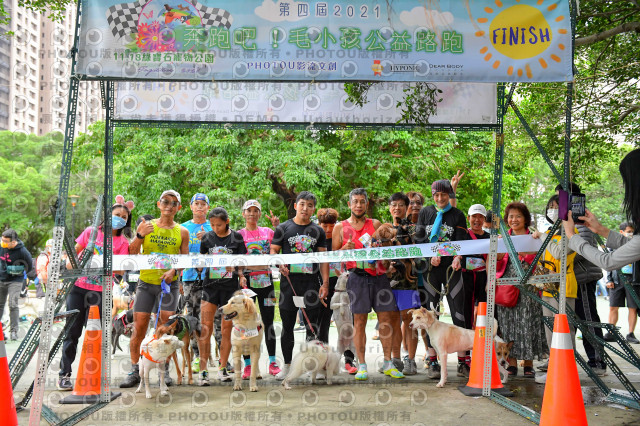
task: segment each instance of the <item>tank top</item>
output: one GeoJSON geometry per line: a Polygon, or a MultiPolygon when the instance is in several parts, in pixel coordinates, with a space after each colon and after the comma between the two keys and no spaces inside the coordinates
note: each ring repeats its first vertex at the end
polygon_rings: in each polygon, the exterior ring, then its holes
{"type": "MultiPolygon", "coordinates": [[[[178,223],[174,228],[170,229],[159,228],[156,223],[156,219],[152,221],[154,229],[152,233],[148,234],[145,238],[142,246],[144,254],[179,254],[182,242],[181,233],[181,227],[178,223]]],[[[160,285],[162,276],[169,268],[163,269],[140,270],[140,280],[150,284],[160,285]]],[[[177,274],[173,277],[173,281],[178,279],[177,274]]],[[[160,258],[156,263],[163,261],[160,258]]]]}
{"type": "MultiPolygon", "coordinates": [[[[363,227],[359,230],[355,230],[347,220],[342,221],[343,229],[343,243],[346,243],[350,238],[355,245],[355,249],[360,249],[365,248],[363,241],[366,242],[368,247],[375,232],[372,219],[366,219],[363,227]]],[[[346,270],[361,269],[373,276],[383,275],[386,272],[381,262],[370,263],[367,261],[350,261],[345,262],[346,270]]]]}

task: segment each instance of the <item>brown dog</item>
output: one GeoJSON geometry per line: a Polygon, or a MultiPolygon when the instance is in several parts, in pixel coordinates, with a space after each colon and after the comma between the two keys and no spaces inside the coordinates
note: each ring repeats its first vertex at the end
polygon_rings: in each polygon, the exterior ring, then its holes
{"type": "Polygon", "coordinates": [[[506,384],[508,380],[509,374],[507,370],[509,366],[508,360],[509,358],[510,352],[514,344],[514,341],[506,342],[500,338],[501,337],[496,336],[494,341],[497,360],[500,371],[501,379],[502,384],[506,384]]]}
{"type": "Polygon", "coordinates": [[[157,327],[155,334],[158,339],[166,334],[171,336],[175,336],[185,344],[182,347],[182,355],[183,359],[182,372],[179,367],[177,355],[174,351],[172,357],[176,366],[178,378],[178,384],[183,384],[184,374],[188,367],[188,384],[193,385],[192,359],[191,346],[191,339],[197,339],[197,326],[198,322],[196,318],[192,316],[178,315],[172,315],[166,323],[157,327]]]}
{"type": "MultiPolygon", "coordinates": [[[[396,260],[382,260],[383,265],[387,271],[387,276],[391,281],[399,275],[411,283],[416,282],[416,277],[412,275],[413,263],[412,259],[400,259],[396,260]]],[[[384,223],[377,229],[372,237],[380,247],[387,247],[395,245],[400,245],[400,243],[397,239],[397,229],[394,228],[392,224],[384,223]]]]}

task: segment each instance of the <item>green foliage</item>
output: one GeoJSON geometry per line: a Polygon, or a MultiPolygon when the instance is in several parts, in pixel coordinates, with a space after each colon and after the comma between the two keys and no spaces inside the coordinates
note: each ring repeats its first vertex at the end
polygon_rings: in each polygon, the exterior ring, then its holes
{"type": "MultiPolygon", "coordinates": [[[[68,8],[71,7],[75,7],[75,1],[71,0],[18,0],[17,5],[19,7],[24,7],[28,10],[45,15],[48,13],[47,17],[54,21],[62,21],[68,8]]],[[[5,9],[3,1],[0,5],[0,25],[8,25],[10,22],[10,15],[5,9]]],[[[7,32],[6,35],[12,35],[12,32],[7,32]]]]}

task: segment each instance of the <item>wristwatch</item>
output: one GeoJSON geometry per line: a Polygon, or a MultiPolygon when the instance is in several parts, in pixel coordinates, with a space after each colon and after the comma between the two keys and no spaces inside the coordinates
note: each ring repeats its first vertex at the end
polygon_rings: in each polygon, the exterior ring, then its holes
{"type": "Polygon", "coordinates": [[[136,238],[140,239],[144,239],[145,237],[138,233],[136,233],[136,238]]]}

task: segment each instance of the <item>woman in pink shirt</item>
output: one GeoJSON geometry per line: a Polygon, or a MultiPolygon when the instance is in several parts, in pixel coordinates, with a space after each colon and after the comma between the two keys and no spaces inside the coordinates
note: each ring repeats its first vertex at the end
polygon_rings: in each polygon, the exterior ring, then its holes
{"type": "MultiPolygon", "coordinates": [[[[56,386],[60,390],[72,390],[73,386],[70,380],[72,364],[76,356],[78,341],[86,324],[90,306],[97,305],[100,310],[100,315],[102,319],[102,289],[100,276],[79,277],[67,296],[67,310],[78,309],[79,313],[77,318],[64,340],[60,365],[59,379],[56,386]]],[[[121,254],[128,254],[129,242],[127,238],[132,238],[131,223],[131,211],[134,207],[133,201],[124,202],[124,198],[119,194],[112,208],[112,215],[110,219],[112,224],[112,251],[114,255],[121,254]]],[[[78,255],[88,246],[93,227],[87,227],[76,240],[75,250],[78,255]]],[[[103,229],[104,222],[98,227],[93,254],[102,256],[104,238],[103,229]]],[[[71,269],[71,265],[68,260],[66,268],[71,269]]],[[[121,271],[114,271],[114,276],[117,272],[121,275],[121,271]]]]}

